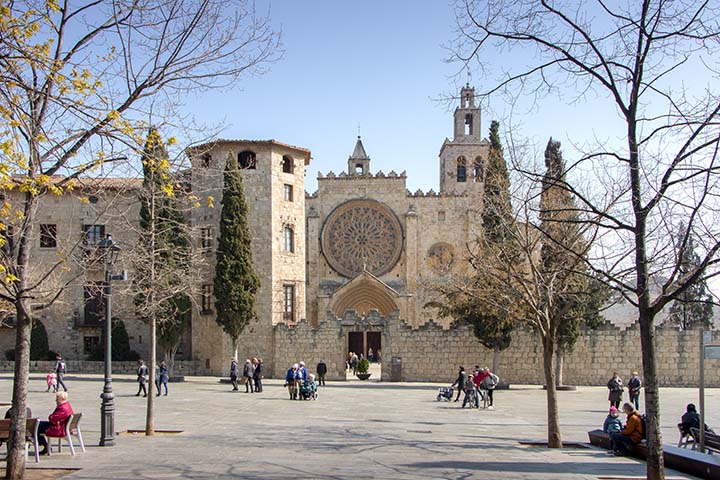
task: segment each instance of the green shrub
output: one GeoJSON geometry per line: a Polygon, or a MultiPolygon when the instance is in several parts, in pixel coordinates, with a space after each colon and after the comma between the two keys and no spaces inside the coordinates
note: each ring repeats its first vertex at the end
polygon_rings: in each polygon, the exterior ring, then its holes
{"type": "Polygon", "coordinates": [[[33,323],[31,334],[30,355],[30,360],[47,360],[49,353],[49,346],[47,332],[42,322],[36,319],[33,323]]]}
{"type": "Polygon", "coordinates": [[[364,358],[358,362],[357,367],[356,369],[358,373],[367,373],[369,369],[370,365],[370,362],[365,358],[364,358]]]}

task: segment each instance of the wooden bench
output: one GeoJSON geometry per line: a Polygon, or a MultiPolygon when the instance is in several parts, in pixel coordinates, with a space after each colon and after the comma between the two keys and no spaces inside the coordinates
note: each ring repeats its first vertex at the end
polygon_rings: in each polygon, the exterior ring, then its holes
{"type": "MultiPolygon", "coordinates": [[[[704,447],[710,454],[715,453],[720,453],[720,435],[715,434],[706,430],[704,433],[704,447]]],[[[691,428],[691,434],[694,439],[696,443],[693,449],[696,450],[699,448],[700,432],[698,428],[691,428]]]]}
{"type": "MultiPolygon", "coordinates": [[[[39,418],[30,418],[26,420],[26,446],[25,450],[27,458],[29,451],[29,444],[32,444],[34,448],[34,454],[36,463],[39,463],[38,432],[39,422],[39,418]]],[[[7,443],[10,437],[11,419],[0,419],[0,441],[7,443]]]]}
{"type": "MultiPolygon", "coordinates": [[[[695,451],[668,445],[663,445],[663,452],[664,463],[666,467],[696,476],[702,478],[712,479],[720,478],[720,459],[715,456],[700,453],[695,451]]],[[[610,439],[609,435],[601,430],[595,430],[588,432],[591,445],[603,448],[610,449],[610,439]]],[[[630,452],[630,456],[643,460],[647,460],[647,446],[644,442],[633,446],[630,452]]]]}

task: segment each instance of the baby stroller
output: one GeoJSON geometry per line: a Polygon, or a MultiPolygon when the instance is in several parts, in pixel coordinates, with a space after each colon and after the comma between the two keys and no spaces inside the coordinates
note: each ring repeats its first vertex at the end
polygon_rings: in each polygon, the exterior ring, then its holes
{"type": "Polygon", "coordinates": [[[318,396],[317,391],[317,387],[314,381],[310,380],[306,380],[300,387],[299,391],[300,393],[300,398],[304,400],[312,399],[313,400],[317,400],[318,396]]]}
{"type": "Polygon", "coordinates": [[[441,401],[443,400],[447,401],[451,401],[454,391],[453,387],[440,387],[436,398],[437,401],[441,401]]]}

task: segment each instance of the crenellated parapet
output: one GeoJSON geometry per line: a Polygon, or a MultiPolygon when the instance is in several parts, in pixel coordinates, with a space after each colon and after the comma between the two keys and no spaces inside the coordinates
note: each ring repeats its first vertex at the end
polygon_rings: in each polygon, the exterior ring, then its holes
{"type": "Polygon", "coordinates": [[[404,180],[408,178],[405,170],[400,173],[396,173],[393,169],[389,173],[385,173],[381,170],[375,173],[354,174],[349,174],[343,171],[337,174],[336,175],[332,170],[325,174],[318,172],[317,179],[322,180],[332,179],[339,180],[355,180],[378,179],[400,179],[404,180]]]}
{"type": "Polygon", "coordinates": [[[435,192],[433,188],[426,192],[423,192],[420,188],[413,193],[409,190],[406,190],[406,196],[412,198],[456,198],[467,197],[468,195],[467,193],[463,192],[452,191],[448,192],[435,192]]]}

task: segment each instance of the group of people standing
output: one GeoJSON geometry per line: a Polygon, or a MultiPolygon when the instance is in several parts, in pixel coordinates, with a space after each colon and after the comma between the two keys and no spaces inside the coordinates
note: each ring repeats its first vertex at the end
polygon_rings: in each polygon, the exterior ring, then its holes
{"type": "MultiPolygon", "coordinates": [[[[135,396],[140,396],[147,397],[147,385],[149,381],[149,368],[141,358],[138,362],[138,366],[136,370],[137,376],[137,380],[139,387],[138,391],[135,396]]],[[[155,383],[157,391],[156,397],[161,395],[162,388],[164,385],[165,396],[168,396],[168,388],[169,374],[167,365],[164,361],[160,361],[157,368],[155,383]]]]}
{"type": "Polygon", "coordinates": [[[230,368],[230,380],[233,387],[233,391],[238,391],[240,378],[246,389],[246,393],[259,393],[263,391],[262,381],[264,370],[263,359],[255,357],[251,359],[246,359],[242,372],[242,377],[240,374],[239,364],[236,358],[232,358],[230,368]]]}
{"type": "MultiPolygon", "coordinates": [[[[608,381],[607,386],[609,392],[608,399],[610,403],[610,406],[619,409],[624,390],[623,381],[617,372],[613,372],[612,378],[608,381]]],[[[630,403],[634,404],[634,409],[639,410],[639,397],[643,384],[637,372],[633,371],[631,376],[626,385],[628,391],[630,403]]]]}
{"type": "Polygon", "coordinates": [[[490,371],[488,367],[480,368],[477,364],[469,377],[463,366],[459,366],[458,376],[452,387],[457,387],[457,396],[454,401],[458,403],[461,392],[465,393],[462,406],[463,409],[468,403],[472,407],[474,402],[475,408],[480,408],[480,400],[487,399],[488,409],[493,411],[494,405],[493,393],[499,382],[499,377],[490,371]]]}

